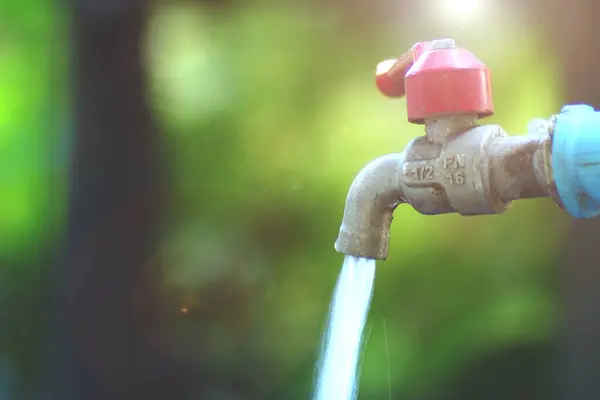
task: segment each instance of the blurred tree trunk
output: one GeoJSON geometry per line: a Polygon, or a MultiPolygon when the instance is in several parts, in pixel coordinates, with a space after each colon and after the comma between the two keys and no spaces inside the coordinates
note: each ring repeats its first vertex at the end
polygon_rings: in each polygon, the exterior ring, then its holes
{"type": "MultiPolygon", "coordinates": [[[[565,304],[566,319],[564,341],[565,357],[563,366],[564,388],[561,399],[568,400],[584,400],[600,398],[600,255],[598,247],[600,235],[600,218],[587,221],[573,220],[568,237],[568,248],[560,278],[565,304]]],[[[598,37],[600,37],[600,8],[596,0],[578,0],[574,2],[554,2],[550,5],[542,4],[540,9],[553,14],[546,22],[555,43],[559,60],[563,67],[566,92],[564,103],[588,103],[598,108],[600,104],[600,53],[598,49],[598,37]]]]}
{"type": "Polygon", "coordinates": [[[135,282],[154,254],[160,232],[163,186],[159,137],[148,108],[140,41],[145,22],[146,5],[144,0],[74,0],[73,28],[73,74],[75,127],[65,265],[58,274],[61,301],[58,310],[57,356],[53,366],[56,377],[52,398],[63,400],[126,399],[179,399],[176,380],[157,379],[157,368],[161,365],[138,335],[132,308],[132,292],[135,282]]]}

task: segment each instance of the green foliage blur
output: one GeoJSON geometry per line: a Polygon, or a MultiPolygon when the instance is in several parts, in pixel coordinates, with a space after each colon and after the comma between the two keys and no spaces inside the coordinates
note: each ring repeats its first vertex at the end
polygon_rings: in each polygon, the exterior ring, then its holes
{"type": "MultiPolygon", "coordinates": [[[[216,370],[253,369],[265,398],[307,399],[330,299],[343,257],[333,250],[348,187],[361,166],[380,155],[400,150],[423,129],[406,122],[405,101],[385,99],[374,88],[373,73],[376,62],[397,55],[418,40],[451,35],[485,62],[492,71],[497,116],[489,119],[515,134],[524,133],[530,118],[548,116],[559,110],[560,84],[547,48],[513,16],[489,12],[488,18],[504,18],[482,38],[463,26],[417,23],[398,33],[385,24],[353,29],[334,8],[267,4],[260,1],[237,2],[223,11],[192,3],[169,3],[155,7],[144,44],[151,81],[152,104],[166,140],[174,178],[168,233],[159,252],[168,273],[162,285],[164,329],[155,345],[170,355],[190,360],[208,353],[216,370]],[[194,313],[203,321],[196,327],[194,313]]],[[[554,291],[553,260],[560,251],[564,216],[549,200],[518,201],[505,215],[471,218],[448,215],[426,218],[405,207],[398,209],[392,231],[389,260],[379,264],[361,371],[360,398],[386,398],[390,385],[393,395],[426,393],[450,383],[471,361],[509,343],[543,342],[551,339],[560,323],[554,291]]],[[[36,258],[48,256],[64,231],[70,131],[68,11],[54,2],[40,0],[2,1],[0,28],[0,301],[8,305],[12,328],[0,330],[0,358],[7,358],[18,379],[28,379],[44,341],[41,316],[46,272],[36,258]]]]}

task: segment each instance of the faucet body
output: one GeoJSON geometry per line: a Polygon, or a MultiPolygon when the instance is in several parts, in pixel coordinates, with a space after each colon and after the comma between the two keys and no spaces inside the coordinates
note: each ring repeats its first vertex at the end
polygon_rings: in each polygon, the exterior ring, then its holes
{"type": "Polygon", "coordinates": [[[554,118],[542,122],[535,131],[523,136],[509,136],[499,125],[477,125],[477,119],[492,114],[491,92],[487,70],[472,54],[455,48],[453,41],[448,39],[417,45],[384,72],[378,75],[377,84],[383,93],[396,97],[406,93],[409,121],[425,125],[425,134],[411,141],[403,152],[383,156],[370,163],[358,174],[349,191],[343,219],[335,249],[339,252],[360,257],[386,260],[390,228],[394,210],[401,203],[409,204],[418,212],[425,215],[456,213],[467,216],[503,213],[516,199],[551,197],[562,207],[553,179],[551,158],[554,118]],[[406,85],[401,87],[397,74],[405,75],[406,85]]]}
{"type": "Polygon", "coordinates": [[[551,140],[550,132],[546,135],[509,136],[499,125],[475,125],[475,117],[467,115],[425,121],[427,134],[411,141],[402,153],[386,155],[371,162],[358,174],[349,191],[343,220],[338,239],[335,245],[336,250],[345,254],[382,260],[386,260],[390,226],[394,209],[401,203],[408,204],[421,214],[430,215],[456,213],[466,216],[503,213],[516,199],[550,197],[554,193],[550,166],[549,151],[551,140]]]}

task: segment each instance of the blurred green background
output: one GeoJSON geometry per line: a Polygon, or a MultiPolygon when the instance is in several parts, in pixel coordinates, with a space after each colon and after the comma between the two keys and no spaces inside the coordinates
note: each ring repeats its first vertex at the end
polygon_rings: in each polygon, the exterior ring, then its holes
{"type": "MultiPolygon", "coordinates": [[[[150,88],[149,100],[163,134],[171,172],[167,231],[156,254],[163,272],[158,287],[160,329],[145,330],[157,350],[187,363],[207,363],[223,377],[235,375],[250,383],[246,392],[220,383],[222,392],[237,390],[237,398],[307,399],[312,389],[314,366],[333,288],[344,258],[333,250],[348,187],[361,167],[379,155],[399,151],[423,129],[406,122],[405,101],[386,99],[375,90],[373,75],[377,62],[400,54],[417,41],[450,35],[486,63],[492,72],[496,115],[488,120],[517,135],[524,132],[530,119],[555,114],[561,105],[562,85],[550,44],[512,8],[489,4],[463,5],[461,11],[428,2],[413,7],[414,18],[381,22],[361,16],[356,6],[248,0],[221,7],[208,2],[155,2],[143,43],[150,88]]],[[[479,360],[507,348],[551,343],[562,323],[553,264],[561,251],[567,217],[549,200],[518,201],[505,215],[471,218],[450,215],[426,217],[400,206],[393,226],[389,260],[378,265],[374,298],[366,330],[359,398],[374,399],[393,398],[447,398],[479,360]]],[[[49,261],[58,255],[66,219],[71,127],[69,9],[63,4],[46,0],[0,1],[0,304],[0,399],[3,391],[40,385],[46,343],[49,261]]],[[[499,371],[496,383],[508,382],[499,371]]]]}

